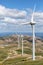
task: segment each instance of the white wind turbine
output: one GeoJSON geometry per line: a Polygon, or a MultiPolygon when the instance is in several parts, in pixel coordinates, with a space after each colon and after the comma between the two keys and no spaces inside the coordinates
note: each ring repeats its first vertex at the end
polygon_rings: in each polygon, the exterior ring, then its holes
{"type": "Polygon", "coordinates": [[[30,24],[32,28],[33,40],[33,53],[32,51],[33,55],[32,53],[33,57],[32,55],[33,60],[35,60],[35,26],[36,22],[32,19],[34,19],[34,17],[35,5],[34,8],[31,20],[30,24]]]}

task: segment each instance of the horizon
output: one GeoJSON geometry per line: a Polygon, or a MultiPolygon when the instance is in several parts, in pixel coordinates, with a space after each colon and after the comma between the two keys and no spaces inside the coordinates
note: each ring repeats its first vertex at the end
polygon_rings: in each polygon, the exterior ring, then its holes
{"type": "MultiPolygon", "coordinates": [[[[25,36],[29,35],[27,36],[32,36],[32,31],[31,33],[29,32],[5,32],[3,33],[4,32],[0,33],[0,37],[3,37],[15,35],[25,35],[23,36],[27,35],[25,36]]],[[[39,39],[43,39],[43,33],[41,32],[37,32],[39,33],[35,33],[35,36],[39,38],[39,39]]]]}

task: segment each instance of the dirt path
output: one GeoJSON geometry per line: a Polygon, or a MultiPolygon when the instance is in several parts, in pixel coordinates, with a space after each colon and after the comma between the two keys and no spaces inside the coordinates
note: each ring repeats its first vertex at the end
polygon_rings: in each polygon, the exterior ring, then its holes
{"type": "MultiPolygon", "coordinates": [[[[17,58],[22,57],[26,57],[26,59],[22,61],[22,62],[27,61],[26,62],[30,60],[32,60],[32,55],[30,55],[24,54],[23,56],[20,54],[10,57],[9,56],[2,61],[0,63],[2,63],[9,59],[17,58]]],[[[36,60],[40,60],[43,59],[43,57],[41,56],[36,56],[36,60]]],[[[17,62],[16,64],[21,63],[21,62],[17,62]]]]}

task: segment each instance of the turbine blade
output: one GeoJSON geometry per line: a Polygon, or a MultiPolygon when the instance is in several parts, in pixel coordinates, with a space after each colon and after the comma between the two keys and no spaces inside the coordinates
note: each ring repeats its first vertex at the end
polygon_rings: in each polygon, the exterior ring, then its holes
{"type": "Polygon", "coordinates": [[[35,4],[32,15],[31,21],[32,23],[34,18],[34,14],[36,7],[36,6],[35,4]]]}
{"type": "Polygon", "coordinates": [[[21,23],[21,25],[28,25],[30,23],[28,22],[24,23],[21,23]]]}
{"type": "Polygon", "coordinates": [[[28,22],[24,22],[26,23],[16,23],[16,25],[27,25],[31,23],[28,22]]]}

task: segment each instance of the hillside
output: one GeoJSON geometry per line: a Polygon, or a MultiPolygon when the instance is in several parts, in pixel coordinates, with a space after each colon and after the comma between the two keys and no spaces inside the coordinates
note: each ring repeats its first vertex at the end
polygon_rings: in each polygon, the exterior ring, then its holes
{"type": "MultiPolygon", "coordinates": [[[[31,58],[32,61],[32,37],[30,36],[24,36],[23,39],[24,53],[23,57],[21,54],[22,52],[21,46],[22,48],[22,39],[20,34],[19,40],[20,39],[19,43],[20,41],[20,45],[18,49],[18,36],[16,35],[11,35],[13,36],[1,37],[0,38],[0,63],[4,63],[3,62],[6,64],[3,65],[11,65],[6,63],[10,63],[15,61],[13,60],[16,60],[16,58],[20,59],[15,62],[17,62],[26,61],[26,64],[31,58]],[[21,58],[21,61],[20,60],[21,58]],[[8,62],[8,60],[9,60],[9,61],[8,62]],[[6,61],[7,62],[5,62],[5,61],[6,61]],[[27,61],[27,60],[28,60],[28,61],[27,61]]],[[[35,47],[36,45],[36,59],[38,59],[42,60],[43,58],[43,39],[37,38],[36,36],[35,43],[36,41],[35,47]]],[[[30,62],[32,62],[31,60],[30,62]]],[[[37,62],[38,62],[38,61],[37,60],[37,62]]],[[[25,64],[25,63],[24,62],[24,64],[25,64]]],[[[12,65],[13,65],[13,64],[12,63],[12,65]]],[[[21,65],[21,64],[20,63],[20,65],[21,65]]],[[[31,65],[31,64],[30,63],[30,65],[31,65]]]]}

